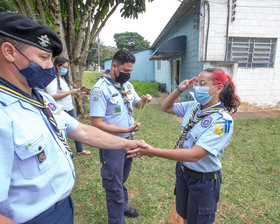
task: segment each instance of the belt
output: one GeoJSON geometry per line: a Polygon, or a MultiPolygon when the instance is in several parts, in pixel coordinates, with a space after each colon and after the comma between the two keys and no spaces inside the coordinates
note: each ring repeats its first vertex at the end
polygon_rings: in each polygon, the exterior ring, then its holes
{"type": "Polygon", "coordinates": [[[207,179],[209,180],[211,179],[215,179],[216,181],[217,177],[217,174],[219,170],[218,171],[205,173],[192,170],[188,168],[181,163],[181,170],[185,173],[189,175],[191,177],[197,179],[203,179],[204,176],[206,180],[207,179]]]}

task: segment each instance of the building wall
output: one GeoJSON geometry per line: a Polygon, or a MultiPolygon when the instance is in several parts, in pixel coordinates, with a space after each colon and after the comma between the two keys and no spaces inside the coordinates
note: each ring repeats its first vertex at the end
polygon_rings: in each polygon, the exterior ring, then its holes
{"type": "MultiPolygon", "coordinates": [[[[279,10],[280,4],[280,0],[265,0],[261,1],[243,0],[237,0],[235,19],[236,20],[229,23],[229,37],[263,38],[277,38],[275,54],[275,59],[273,68],[246,68],[238,67],[237,71],[233,78],[237,88],[237,92],[241,99],[243,105],[249,105],[246,110],[252,110],[257,107],[269,108],[280,108],[280,50],[279,46],[280,30],[280,15],[279,10]]],[[[210,28],[208,42],[207,57],[207,61],[221,61],[225,60],[226,44],[227,12],[227,2],[210,1],[210,28]]],[[[205,18],[205,22],[202,24],[204,32],[203,41],[204,43],[203,48],[205,47],[205,42],[207,23],[207,12],[205,18]]],[[[204,57],[205,55],[205,49],[202,50],[204,57]]]]}
{"type": "Polygon", "coordinates": [[[171,91],[171,64],[169,60],[161,60],[159,61],[155,61],[155,67],[154,65],[155,73],[155,80],[156,82],[166,84],[166,90],[169,94],[171,91]]]}
{"type": "MultiPolygon", "coordinates": [[[[145,50],[136,52],[132,52],[135,57],[136,61],[134,65],[133,71],[132,71],[130,80],[149,81],[155,81],[154,64],[156,62],[148,60],[153,52],[153,49],[147,49],[145,50]]],[[[109,59],[104,62],[104,64],[105,70],[111,68],[112,59],[109,59]]]]}
{"type": "Polygon", "coordinates": [[[133,71],[131,74],[131,80],[148,81],[155,81],[155,77],[154,66],[155,62],[150,60],[149,59],[153,52],[153,49],[146,49],[146,50],[135,52],[133,52],[134,56],[135,56],[136,60],[133,71]]]}
{"type": "MultiPolygon", "coordinates": [[[[188,79],[198,75],[202,68],[202,63],[198,61],[198,55],[199,33],[199,27],[194,28],[194,15],[195,11],[192,7],[180,21],[173,29],[159,44],[156,49],[164,42],[172,38],[177,36],[186,35],[187,39],[186,48],[186,54],[180,57],[181,59],[181,80],[188,79]]],[[[157,70],[156,67],[157,63],[155,63],[155,74],[156,72],[155,80],[158,82],[166,82],[167,92],[171,93],[172,87],[171,89],[172,82],[171,78],[172,68],[172,60],[176,59],[176,57],[172,57],[167,61],[162,61],[163,66],[161,70],[157,70]],[[165,64],[168,63],[168,65],[165,64]]],[[[183,101],[187,100],[190,95],[186,92],[181,96],[181,100],[183,101]]]]}

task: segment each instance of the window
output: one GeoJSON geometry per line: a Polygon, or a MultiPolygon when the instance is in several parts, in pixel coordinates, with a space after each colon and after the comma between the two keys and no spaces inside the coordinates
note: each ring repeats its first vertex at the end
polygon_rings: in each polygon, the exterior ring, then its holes
{"type": "Polygon", "coordinates": [[[157,70],[160,70],[161,68],[161,61],[159,60],[157,60],[157,70]]]}
{"type": "Polygon", "coordinates": [[[276,43],[276,39],[264,38],[247,38],[233,37],[229,37],[229,40],[227,48],[227,61],[238,61],[240,67],[252,68],[253,67],[273,67],[275,52],[276,43]]]}

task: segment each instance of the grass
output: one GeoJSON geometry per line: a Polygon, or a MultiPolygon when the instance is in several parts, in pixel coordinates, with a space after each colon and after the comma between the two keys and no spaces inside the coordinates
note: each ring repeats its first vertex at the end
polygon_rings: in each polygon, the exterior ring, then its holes
{"type": "MultiPolygon", "coordinates": [[[[225,150],[225,154],[221,157],[223,177],[220,200],[216,217],[215,223],[220,224],[228,223],[233,224],[252,223],[269,224],[280,223],[280,153],[280,116],[276,118],[235,120],[235,130],[230,144],[225,150]]],[[[135,219],[126,219],[127,224],[163,224],[172,223],[170,217],[174,203],[173,193],[175,180],[175,162],[158,158],[147,158],[143,160],[135,159],[133,165],[131,173],[126,185],[128,189],[131,206],[137,208],[140,212],[140,216],[135,219]]],[[[98,223],[102,224],[107,223],[107,216],[105,194],[100,176],[100,170],[101,166],[99,162],[98,150],[84,145],[86,150],[92,150],[91,156],[77,156],[74,161],[76,169],[76,182],[72,194],[75,205],[75,224],[98,223]]],[[[145,116],[141,117],[142,129],[136,133],[136,139],[143,139],[148,143],[156,147],[167,148],[173,148],[179,134],[180,125],[174,116],[163,113],[160,109],[160,105],[148,105],[145,110],[145,116]]],[[[74,148],[73,140],[69,143],[74,148]]]]}
{"type": "MultiPolygon", "coordinates": [[[[130,202],[131,206],[139,209],[141,215],[136,219],[127,219],[127,223],[159,223],[159,220],[166,220],[173,204],[173,195],[175,176],[175,162],[156,158],[146,158],[143,161],[135,158],[131,173],[126,185],[129,190],[130,202]]],[[[76,156],[75,164],[76,170],[76,183],[72,195],[76,207],[75,212],[75,224],[90,223],[107,223],[107,218],[105,196],[100,177],[100,170],[101,166],[99,162],[98,151],[99,150],[85,146],[85,149],[93,151],[90,157],[76,156]]],[[[144,139],[150,144],[167,148],[172,148],[177,137],[179,129],[179,123],[175,121],[172,115],[162,113],[158,114],[160,109],[158,105],[152,105],[146,107],[145,111],[149,116],[142,117],[142,131],[136,134],[136,139],[144,139]],[[160,122],[150,122],[150,117],[158,117],[160,122]],[[171,127],[167,132],[166,126],[171,127]],[[157,131],[160,130],[161,134],[157,131]]],[[[74,145],[71,140],[72,149],[74,145]]]]}
{"type": "MultiPolygon", "coordinates": [[[[240,120],[235,120],[235,130],[230,144],[221,159],[223,166],[223,181],[220,201],[215,223],[280,223],[280,187],[279,165],[280,157],[280,116],[279,118],[240,120]]],[[[126,185],[129,191],[131,205],[139,210],[141,214],[137,219],[127,219],[127,223],[149,223],[153,224],[164,223],[170,223],[169,219],[174,200],[173,192],[175,179],[175,162],[157,158],[146,158],[142,161],[135,158],[130,176],[126,185]]],[[[77,179],[72,195],[76,206],[75,219],[75,224],[90,223],[107,223],[106,211],[105,194],[101,184],[98,150],[85,146],[84,148],[93,152],[91,156],[76,156],[75,162],[77,179]]],[[[172,148],[179,133],[179,123],[173,116],[161,112],[159,105],[148,105],[145,111],[146,116],[142,118],[142,129],[136,135],[136,139],[143,139],[148,143],[156,147],[167,148],[172,148]]]]}
{"type": "MultiPolygon", "coordinates": [[[[142,81],[132,80],[131,82],[139,96],[144,95],[149,93],[150,94],[154,97],[154,96],[158,96],[158,84],[154,82],[146,82],[142,81]]],[[[101,72],[85,71],[83,75],[83,85],[87,88],[91,89],[93,86],[97,81],[96,79],[100,77],[103,73],[101,72]]]]}

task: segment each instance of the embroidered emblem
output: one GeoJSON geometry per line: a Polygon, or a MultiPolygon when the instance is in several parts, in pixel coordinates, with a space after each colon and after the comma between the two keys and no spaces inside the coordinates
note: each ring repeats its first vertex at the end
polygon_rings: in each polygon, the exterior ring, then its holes
{"type": "Polygon", "coordinates": [[[224,132],[225,132],[225,128],[219,125],[216,125],[215,130],[214,128],[214,133],[219,134],[217,135],[223,136],[224,132]]]}
{"type": "Polygon", "coordinates": [[[43,35],[40,37],[37,38],[40,40],[39,42],[42,47],[46,47],[50,44],[51,44],[47,35],[43,35]]]}
{"type": "Polygon", "coordinates": [[[232,120],[225,120],[225,133],[229,133],[230,129],[230,125],[232,122],[232,120]]]}
{"type": "Polygon", "coordinates": [[[98,101],[98,96],[93,96],[92,100],[93,98],[93,101],[98,101]]]}
{"type": "Polygon", "coordinates": [[[102,96],[101,92],[95,91],[93,91],[92,94],[93,97],[95,95],[102,96]]]}
{"type": "Polygon", "coordinates": [[[126,88],[129,89],[133,88],[132,87],[131,84],[127,84],[126,88]]]}
{"type": "Polygon", "coordinates": [[[47,107],[53,111],[57,110],[56,109],[56,106],[52,103],[50,103],[46,106],[49,106],[47,107]]]}
{"type": "Polygon", "coordinates": [[[212,118],[209,114],[207,117],[206,115],[206,117],[202,119],[201,124],[201,126],[205,128],[209,126],[211,124],[212,118]]]}
{"type": "Polygon", "coordinates": [[[121,112],[121,108],[120,107],[116,107],[115,109],[115,113],[117,113],[121,112]]]}
{"type": "Polygon", "coordinates": [[[132,94],[132,92],[133,91],[129,90],[128,89],[127,94],[132,94]]]}

